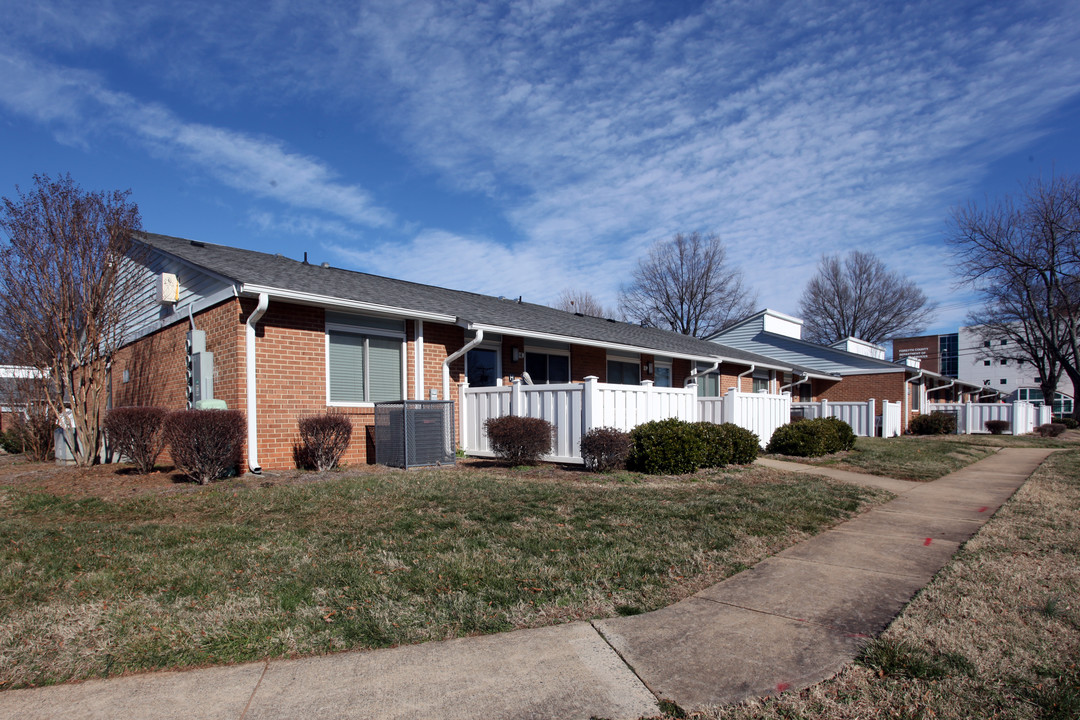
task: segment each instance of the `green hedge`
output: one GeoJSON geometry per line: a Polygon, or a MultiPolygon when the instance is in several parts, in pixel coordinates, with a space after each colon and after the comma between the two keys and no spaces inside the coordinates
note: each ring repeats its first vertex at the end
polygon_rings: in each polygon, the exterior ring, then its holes
{"type": "Polygon", "coordinates": [[[641,424],[630,433],[632,446],[629,464],[632,469],[651,474],[689,474],[701,467],[711,468],[752,462],[757,456],[759,448],[758,437],[753,433],[730,423],[720,425],[706,422],[688,423],[674,418],[641,424]]]}
{"type": "Polygon", "coordinates": [[[931,413],[917,415],[909,422],[909,433],[917,435],[954,434],[957,428],[956,416],[950,413],[936,411],[931,413]]]}
{"type": "Polygon", "coordinates": [[[855,435],[850,425],[841,420],[831,417],[796,421],[776,429],[765,451],[771,453],[804,457],[815,457],[853,449],[855,441],[855,435]]]}

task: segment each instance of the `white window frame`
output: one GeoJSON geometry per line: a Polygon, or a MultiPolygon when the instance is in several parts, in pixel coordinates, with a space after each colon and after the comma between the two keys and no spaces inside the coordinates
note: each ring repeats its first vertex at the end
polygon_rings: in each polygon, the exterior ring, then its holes
{"type": "MultiPolygon", "coordinates": [[[[407,351],[407,338],[405,333],[379,328],[374,328],[357,325],[326,322],[324,326],[324,343],[325,399],[327,407],[373,408],[376,404],[372,401],[360,402],[332,402],[330,391],[330,332],[346,333],[364,336],[376,336],[400,340],[401,374],[401,399],[407,399],[407,384],[408,374],[407,351]]],[[[364,371],[366,375],[369,371],[369,366],[365,359],[364,371]]],[[[364,383],[365,391],[370,387],[366,376],[364,383]]]]}

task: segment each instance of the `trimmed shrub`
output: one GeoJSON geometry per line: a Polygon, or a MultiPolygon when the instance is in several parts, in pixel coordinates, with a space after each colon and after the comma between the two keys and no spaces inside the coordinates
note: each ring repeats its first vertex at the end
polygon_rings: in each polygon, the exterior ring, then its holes
{"type": "Polygon", "coordinates": [[[1005,431],[1009,429],[1010,423],[1005,420],[989,420],[985,422],[985,429],[993,435],[1003,435],[1005,431]]]}
{"type": "Polygon", "coordinates": [[[956,432],[956,418],[954,414],[938,411],[930,413],[917,415],[909,422],[909,433],[917,435],[952,434],[956,432]]]}
{"type": "Polygon", "coordinates": [[[631,448],[630,435],[617,429],[608,427],[590,429],[582,438],[580,442],[580,449],[586,468],[593,471],[605,471],[623,467],[629,455],[631,448]]]}
{"type": "Polygon", "coordinates": [[[335,468],[350,444],[353,428],[351,420],[346,416],[339,413],[327,413],[317,415],[303,416],[298,419],[300,442],[294,446],[293,453],[297,466],[323,471],[335,468]]]}
{"type": "Polygon", "coordinates": [[[835,418],[816,418],[818,419],[799,420],[780,427],[774,433],[766,449],[770,453],[804,457],[815,457],[851,449],[854,445],[854,432],[847,423],[835,418]]]}
{"type": "Polygon", "coordinates": [[[1064,424],[1066,428],[1071,430],[1080,429],[1080,422],[1073,418],[1068,416],[1059,416],[1054,418],[1054,422],[1064,424]]]}
{"type": "Polygon", "coordinates": [[[706,456],[706,446],[701,434],[694,425],[674,418],[648,422],[635,427],[630,434],[632,445],[630,464],[634,469],[651,474],[686,474],[695,472],[704,463],[706,456]]]}
{"type": "Polygon", "coordinates": [[[742,465],[750,464],[757,458],[760,451],[760,438],[753,432],[732,423],[724,423],[720,427],[724,429],[732,446],[731,464],[742,465]]]}
{"type": "Polygon", "coordinates": [[[553,427],[550,422],[538,418],[509,416],[489,419],[485,423],[485,429],[492,449],[499,458],[512,466],[525,465],[535,465],[539,463],[541,456],[551,452],[553,427]]]}
{"type": "Polygon", "coordinates": [[[1062,434],[1067,429],[1065,425],[1060,423],[1048,423],[1035,428],[1035,432],[1042,437],[1056,437],[1062,434]]]}
{"type": "Polygon", "coordinates": [[[205,484],[235,472],[240,461],[245,435],[245,421],[243,413],[237,410],[185,410],[171,413],[165,420],[165,439],[171,450],[172,457],[177,469],[201,484],[205,484]]]}
{"type": "Polygon", "coordinates": [[[146,474],[152,471],[158,457],[164,448],[164,422],[169,413],[166,409],[158,407],[120,407],[109,411],[105,418],[103,427],[110,445],[132,461],[142,474],[146,474]]]}
{"type": "Polygon", "coordinates": [[[837,452],[844,451],[849,451],[854,448],[856,441],[856,436],[852,427],[846,422],[835,417],[821,418],[824,423],[833,425],[838,441],[837,452]]]}
{"type": "Polygon", "coordinates": [[[709,422],[696,422],[694,426],[705,444],[705,455],[701,467],[712,468],[722,467],[731,464],[733,452],[733,440],[727,429],[718,424],[709,422]]]}

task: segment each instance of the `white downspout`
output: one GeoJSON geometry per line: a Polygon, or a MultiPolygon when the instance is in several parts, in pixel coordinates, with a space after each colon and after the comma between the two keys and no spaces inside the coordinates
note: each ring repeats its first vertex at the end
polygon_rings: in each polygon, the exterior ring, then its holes
{"type": "Polygon", "coordinates": [[[460,349],[446,358],[443,362],[442,369],[442,400],[449,400],[449,389],[450,377],[449,364],[465,354],[469,350],[476,346],[483,340],[484,332],[482,329],[477,329],[475,338],[460,349]]]}
{"type": "Polygon", "coordinates": [[[268,306],[268,294],[259,292],[257,306],[246,322],[246,383],[247,405],[247,429],[248,465],[252,473],[261,475],[261,467],[258,462],[257,439],[257,418],[255,340],[255,325],[262,317],[268,306]]]}
{"type": "Polygon", "coordinates": [[[780,390],[781,394],[785,389],[794,387],[803,383],[809,380],[809,374],[804,372],[802,378],[786,385],[781,386],[779,390],[780,390]]]}
{"type": "Polygon", "coordinates": [[[954,379],[950,382],[944,385],[933,388],[928,389],[927,393],[935,392],[941,390],[947,389],[957,384],[957,380],[954,379]]]}
{"type": "Polygon", "coordinates": [[[684,387],[688,387],[691,382],[696,380],[698,377],[714,373],[719,369],[720,362],[718,360],[709,368],[703,371],[699,372],[696,367],[692,368],[690,375],[684,382],[684,387]]]}
{"type": "Polygon", "coordinates": [[[737,381],[734,389],[738,392],[742,392],[741,387],[741,379],[746,376],[752,374],[756,369],[756,364],[751,364],[750,368],[746,371],[737,375],[737,381]]]}
{"type": "Polygon", "coordinates": [[[924,376],[925,372],[920,370],[919,374],[909,379],[905,380],[905,386],[906,390],[905,395],[908,403],[904,417],[901,418],[902,427],[906,427],[907,423],[905,419],[909,418],[912,411],[912,407],[911,394],[914,390],[914,385],[910,385],[924,376]]]}

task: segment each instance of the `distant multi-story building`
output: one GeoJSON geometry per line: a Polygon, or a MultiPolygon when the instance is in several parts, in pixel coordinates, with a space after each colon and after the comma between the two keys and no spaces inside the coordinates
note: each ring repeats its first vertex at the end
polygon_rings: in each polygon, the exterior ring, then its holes
{"type": "Polygon", "coordinates": [[[920,367],[947,377],[960,379],[958,375],[958,333],[933,335],[895,339],[893,345],[893,362],[901,362],[908,358],[920,359],[920,367]]]}
{"type": "MultiPolygon", "coordinates": [[[[984,340],[975,326],[961,327],[957,333],[898,338],[893,340],[893,361],[899,361],[911,357],[920,359],[922,367],[945,376],[956,378],[961,381],[985,387],[988,392],[993,391],[1006,401],[1023,400],[1042,405],[1041,379],[1035,367],[1025,359],[1016,344],[1007,339],[984,340]]],[[[1054,414],[1071,414],[1073,407],[1072,386],[1066,377],[1059,383],[1054,400],[1054,414]]]]}

